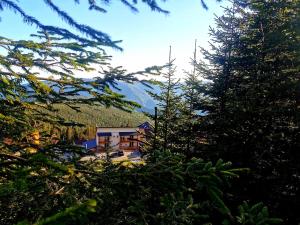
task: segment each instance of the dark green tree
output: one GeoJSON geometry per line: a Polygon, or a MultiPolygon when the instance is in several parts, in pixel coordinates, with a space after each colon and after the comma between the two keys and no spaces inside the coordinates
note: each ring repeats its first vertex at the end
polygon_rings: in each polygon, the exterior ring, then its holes
{"type": "Polygon", "coordinates": [[[210,145],[209,152],[210,157],[221,157],[227,160],[231,160],[235,165],[248,167],[252,171],[237,188],[241,190],[240,197],[252,200],[261,199],[266,203],[279,215],[286,217],[286,224],[297,224],[300,220],[296,212],[299,207],[299,164],[295,161],[299,156],[299,125],[299,58],[299,33],[300,29],[299,18],[300,1],[296,0],[286,1],[280,0],[272,1],[262,0],[256,1],[247,0],[243,1],[234,1],[233,7],[226,10],[226,15],[216,19],[216,29],[211,29],[212,41],[212,51],[203,51],[209,64],[198,66],[210,81],[202,89],[207,101],[203,101],[203,108],[208,114],[201,128],[207,132],[210,145]]]}
{"type": "Polygon", "coordinates": [[[165,71],[162,71],[161,76],[165,79],[159,83],[160,92],[158,93],[149,92],[153,98],[157,101],[158,111],[157,118],[157,128],[156,128],[158,132],[156,137],[159,144],[164,150],[169,149],[177,148],[176,143],[176,138],[179,138],[177,134],[178,129],[178,125],[180,118],[179,114],[180,114],[179,108],[181,103],[181,97],[178,93],[179,85],[179,79],[175,77],[176,68],[174,64],[174,59],[172,59],[171,50],[171,46],[170,46],[168,63],[166,65],[165,71]]]}
{"type": "Polygon", "coordinates": [[[198,63],[197,58],[197,41],[195,41],[195,46],[193,56],[190,60],[191,60],[190,64],[192,68],[190,71],[185,71],[185,75],[184,82],[181,86],[182,94],[182,105],[180,110],[182,119],[181,118],[181,123],[179,127],[180,131],[180,135],[183,139],[185,145],[186,153],[189,154],[194,151],[198,141],[200,133],[199,135],[196,128],[198,127],[201,120],[200,101],[201,103],[202,96],[199,90],[199,86],[200,88],[202,83],[200,79],[201,74],[197,68],[198,63]]]}

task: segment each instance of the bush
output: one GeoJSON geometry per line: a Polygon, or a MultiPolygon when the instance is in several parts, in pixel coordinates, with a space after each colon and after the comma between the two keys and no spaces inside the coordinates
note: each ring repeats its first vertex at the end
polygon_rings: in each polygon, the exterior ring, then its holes
{"type": "Polygon", "coordinates": [[[122,224],[232,224],[256,225],[261,224],[279,224],[280,220],[270,218],[266,208],[261,204],[250,206],[244,202],[239,208],[239,212],[234,215],[237,210],[228,208],[225,201],[227,194],[223,190],[230,185],[230,180],[238,177],[239,173],[247,170],[231,168],[231,163],[219,160],[215,163],[204,161],[198,158],[187,159],[183,155],[167,152],[157,152],[147,159],[145,165],[137,164],[127,164],[121,163],[117,164],[93,162],[83,164],[78,162],[73,164],[53,162],[48,154],[41,153],[33,154],[26,159],[29,164],[25,164],[19,168],[12,179],[0,185],[0,202],[6,204],[1,204],[1,224],[14,224],[21,220],[20,224],[93,224],[97,225],[122,224]]]}

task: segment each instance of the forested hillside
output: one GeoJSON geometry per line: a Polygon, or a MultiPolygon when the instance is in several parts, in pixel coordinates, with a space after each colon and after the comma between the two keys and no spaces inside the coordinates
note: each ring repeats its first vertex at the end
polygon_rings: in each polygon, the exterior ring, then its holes
{"type": "Polygon", "coordinates": [[[136,127],[140,124],[146,121],[149,121],[150,119],[142,113],[138,112],[129,112],[123,111],[119,109],[111,107],[109,108],[102,106],[79,104],[75,105],[77,110],[72,109],[66,105],[60,104],[53,105],[54,111],[50,112],[50,115],[56,118],[61,118],[66,125],[62,125],[61,123],[57,123],[53,126],[50,122],[43,123],[39,126],[39,130],[48,134],[48,135],[53,137],[53,135],[61,140],[65,140],[69,142],[74,142],[74,141],[91,139],[95,138],[96,132],[96,126],[109,127],[136,127]]]}
{"type": "Polygon", "coordinates": [[[149,120],[143,113],[137,112],[127,112],[113,107],[107,108],[103,106],[90,106],[79,104],[75,106],[78,106],[80,111],[76,111],[71,109],[67,106],[63,105],[55,105],[54,108],[58,110],[52,114],[63,117],[66,121],[74,121],[81,124],[89,126],[89,125],[93,126],[116,127],[135,127],[144,122],[149,120]]]}

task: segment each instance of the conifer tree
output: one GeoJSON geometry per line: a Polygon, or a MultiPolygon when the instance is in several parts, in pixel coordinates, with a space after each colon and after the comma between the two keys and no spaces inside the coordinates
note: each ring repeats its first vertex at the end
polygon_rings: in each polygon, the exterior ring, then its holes
{"type": "Polygon", "coordinates": [[[185,77],[184,82],[181,86],[182,92],[183,90],[182,97],[181,117],[182,117],[180,128],[180,135],[183,139],[185,145],[186,153],[188,154],[195,150],[195,146],[199,135],[196,130],[197,125],[199,122],[200,118],[199,114],[200,100],[202,97],[199,91],[199,87],[201,86],[201,81],[199,80],[200,76],[199,70],[197,70],[197,41],[195,41],[194,52],[190,64],[192,68],[191,71],[185,71],[185,77]]]}
{"type": "Polygon", "coordinates": [[[204,78],[208,81],[203,89],[204,93],[210,98],[208,102],[203,101],[203,111],[217,111],[221,115],[225,114],[228,110],[228,100],[231,96],[231,89],[235,81],[233,71],[235,52],[238,52],[238,48],[239,26],[242,22],[241,19],[235,16],[237,6],[235,2],[231,8],[225,8],[224,15],[216,18],[216,24],[215,28],[210,27],[210,32],[211,40],[210,44],[211,52],[202,48],[202,52],[208,63],[202,62],[198,63],[198,70],[202,73],[204,78]]]}
{"type": "Polygon", "coordinates": [[[166,65],[166,69],[161,74],[164,79],[166,79],[161,82],[159,82],[160,92],[159,94],[150,92],[151,96],[158,102],[157,107],[158,105],[158,113],[157,122],[158,120],[157,128],[158,132],[157,137],[160,141],[160,143],[164,150],[171,149],[175,148],[176,139],[177,137],[176,133],[178,129],[179,113],[179,107],[181,98],[178,94],[177,91],[179,87],[179,80],[175,76],[176,67],[174,65],[174,59],[172,59],[171,51],[171,47],[170,45],[168,62],[166,65]]]}
{"type": "Polygon", "coordinates": [[[286,224],[296,224],[299,219],[295,210],[299,207],[299,191],[297,187],[299,166],[294,160],[299,157],[299,139],[299,108],[298,95],[299,79],[297,75],[299,71],[299,0],[289,1],[278,0],[272,1],[262,0],[256,1],[235,1],[233,8],[226,10],[228,15],[216,19],[217,27],[212,33],[213,48],[211,52],[203,51],[210,62],[206,67],[202,66],[201,70],[211,82],[207,84],[204,88],[208,101],[203,103],[204,108],[208,113],[205,124],[202,128],[209,134],[210,150],[218,157],[233,161],[236,165],[249,167],[253,173],[242,182],[243,189],[247,191],[240,195],[250,200],[263,199],[275,211],[286,218],[286,224]],[[253,193],[253,188],[257,188],[257,192],[253,193]]]}
{"type": "Polygon", "coordinates": [[[233,88],[239,86],[239,79],[234,72],[235,62],[239,49],[240,26],[244,23],[243,17],[236,17],[238,5],[236,1],[234,1],[231,7],[225,8],[223,15],[215,19],[216,24],[214,28],[210,27],[210,31],[209,33],[211,38],[210,45],[210,51],[202,48],[201,51],[204,57],[205,58],[197,63],[197,71],[201,74],[205,81],[198,87],[198,91],[203,95],[199,99],[200,104],[199,105],[200,109],[205,115],[204,119],[201,124],[199,124],[198,132],[208,140],[204,141],[210,143],[209,150],[206,145],[200,145],[199,150],[203,152],[203,157],[207,157],[212,160],[216,160],[220,157],[219,152],[225,152],[229,150],[226,144],[218,149],[215,144],[220,141],[232,143],[232,134],[228,133],[227,127],[231,127],[236,125],[236,123],[226,117],[232,113],[231,101],[234,97],[234,93],[233,88]]]}

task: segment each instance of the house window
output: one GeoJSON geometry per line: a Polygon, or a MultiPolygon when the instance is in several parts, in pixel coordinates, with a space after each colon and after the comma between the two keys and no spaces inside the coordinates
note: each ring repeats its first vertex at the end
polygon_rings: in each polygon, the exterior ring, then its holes
{"type": "Polygon", "coordinates": [[[134,146],[134,142],[130,142],[129,145],[129,147],[133,147],[134,146]]]}

